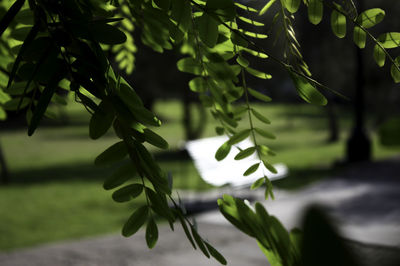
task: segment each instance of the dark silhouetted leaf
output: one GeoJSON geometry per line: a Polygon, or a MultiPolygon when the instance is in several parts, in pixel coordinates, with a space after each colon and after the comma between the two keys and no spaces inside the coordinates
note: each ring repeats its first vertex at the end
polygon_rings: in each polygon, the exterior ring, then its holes
{"type": "Polygon", "coordinates": [[[121,188],[114,192],[112,195],[113,200],[117,202],[126,202],[131,200],[137,197],[142,193],[143,189],[143,185],[141,184],[132,184],[121,188]]]}
{"type": "Polygon", "coordinates": [[[138,208],[130,217],[124,225],[123,229],[122,230],[122,235],[126,237],[128,237],[134,234],[140,229],[147,219],[149,208],[148,210],[148,206],[145,205],[138,208]]]}
{"type": "Polygon", "coordinates": [[[158,239],[158,230],[157,225],[154,220],[153,218],[150,218],[148,222],[146,227],[146,231],[145,235],[146,241],[148,248],[152,249],[155,246],[158,239]]]}

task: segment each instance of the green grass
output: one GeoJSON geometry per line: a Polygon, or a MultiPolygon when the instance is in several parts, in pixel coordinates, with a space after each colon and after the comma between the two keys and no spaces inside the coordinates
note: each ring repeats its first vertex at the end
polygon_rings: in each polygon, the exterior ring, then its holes
{"type": "MultiPolygon", "coordinates": [[[[87,125],[89,117],[77,104],[71,104],[67,109],[69,124],[62,126],[46,125],[39,128],[33,137],[28,137],[23,129],[0,131],[0,138],[9,167],[12,182],[9,186],[0,187],[0,250],[9,250],[58,240],[71,239],[119,231],[122,225],[136,205],[144,201],[140,197],[137,202],[126,204],[114,203],[111,199],[111,192],[102,190],[102,182],[114,169],[94,167],[93,162],[96,155],[118,140],[109,133],[98,141],[89,140],[87,125]]],[[[344,112],[340,114],[341,142],[327,145],[326,116],[321,108],[309,105],[265,105],[255,104],[254,107],[268,117],[273,123],[265,128],[278,135],[277,140],[264,142],[277,152],[278,156],[266,158],[272,163],[283,162],[287,164],[291,175],[287,178],[273,183],[278,187],[292,189],[298,188],[335,172],[331,167],[334,161],[343,158],[346,135],[349,125],[348,115],[344,112]]],[[[184,134],[181,122],[182,107],[176,100],[156,103],[155,111],[162,118],[163,126],[156,131],[170,143],[170,149],[167,153],[153,147],[149,147],[159,160],[161,167],[174,175],[174,188],[201,190],[211,188],[199,176],[192,162],[177,151],[181,148],[184,134]]],[[[398,153],[398,149],[386,149],[374,140],[374,158],[383,158],[398,153]]],[[[204,136],[213,136],[216,123],[208,115],[204,136]]],[[[241,127],[246,127],[249,122],[245,118],[241,123],[241,127]]]]}

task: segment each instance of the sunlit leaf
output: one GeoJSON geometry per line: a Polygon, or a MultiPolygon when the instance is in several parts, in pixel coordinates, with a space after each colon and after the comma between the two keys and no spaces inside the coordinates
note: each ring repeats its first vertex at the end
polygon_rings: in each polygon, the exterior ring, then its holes
{"type": "Polygon", "coordinates": [[[323,5],[322,1],[318,0],[309,0],[308,9],[308,18],[311,23],[315,25],[319,24],[321,22],[323,14],[323,5]]]}
{"type": "Polygon", "coordinates": [[[324,95],[323,95],[305,78],[301,76],[296,73],[289,70],[289,73],[292,79],[297,91],[301,98],[305,100],[306,102],[318,105],[325,105],[327,104],[327,100],[324,95]]]}
{"type": "Polygon", "coordinates": [[[383,67],[385,63],[386,56],[385,53],[379,45],[375,45],[374,48],[373,52],[373,56],[375,61],[379,67],[383,67]]]}
{"type": "Polygon", "coordinates": [[[215,155],[215,159],[219,161],[223,160],[229,153],[231,148],[231,144],[230,146],[228,142],[225,142],[224,144],[220,146],[215,155]]]}
{"type": "Polygon", "coordinates": [[[256,163],[254,164],[247,169],[243,174],[245,176],[251,175],[253,173],[259,168],[260,163],[256,163]]]}
{"type": "Polygon", "coordinates": [[[276,1],[277,0],[269,0],[260,11],[259,14],[260,15],[262,15],[267,12],[270,8],[276,1]]]}
{"type": "Polygon", "coordinates": [[[251,191],[252,190],[256,189],[260,187],[264,184],[265,180],[265,178],[263,177],[256,180],[256,181],[252,183],[251,187],[251,191]]]}
{"type": "Polygon", "coordinates": [[[331,27],[333,32],[338,38],[342,38],[345,37],[346,33],[346,17],[342,14],[335,10],[333,10],[331,14],[331,27]]]}
{"type": "Polygon", "coordinates": [[[400,46],[400,32],[389,32],[387,33],[381,34],[378,38],[378,40],[381,44],[383,48],[388,49],[392,48],[396,48],[400,46]]]}
{"type": "Polygon", "coordinates": [[[366,34],[362,29],[357,26],[354,27],[353,39],[356,45],[361,49],[365,48],[366,40],[366,34]]]}
{"type": "Polygon", "coordinates": [[[385,15],[385,11],[379,8],[373,8],[364,11],[357,17],[356,22],[358,23],[365,28],[370,28],[381,22],[384,19],[385,15]]]}
{"type": "Polygon", "coordinates": [[[237,133],[230,137],[228,143],[229,145],[233,145],[242,141],[248,137],[251,131],[250,129],[246,129],[237,133]]]}
{"type": "Polygon", "coordinates": [[[272,99],[270,97],[255,90],[250,88],[247,88],[248,92],[254,97],[259,100],[266,102],[270,102],[272,99]]]}
{"type": "Polygon", "coordinates": [[[396,65],[397,63],[397,67],[393,64],[392,63],[391,70],[391,75],[395,83],[399,83],[400,81],[400,72],[398,68],[399,68],[400,64],[400,57],[398,57],[394,60],[395,62],[396,65]]]}
{"type": "Polygon", "coordinates": [[[288,11],[292,13],[296,13],[298,9],[300,4],[300,0],[283,0],[283,3],[285,7],[288,11]]]}
{"type": "Polygon", "coordinates": [[[247,148],[239,152],[234,158],[236,160],[240,160],[248,157],[253,154],[256,150],[256,148],[254,147],[250,147],[248,148],[247,148]]]}

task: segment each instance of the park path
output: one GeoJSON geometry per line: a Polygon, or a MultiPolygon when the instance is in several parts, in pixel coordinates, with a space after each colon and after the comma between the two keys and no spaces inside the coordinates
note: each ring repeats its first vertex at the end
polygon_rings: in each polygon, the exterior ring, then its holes
{"type": "MultiPolygon", "coordinates": [[[[336,222],[343,237],[354,240],[351,244],[356,248],[358,256],[366,265],[397,265],[390,261],[400,254],[400,157],[373,163],[360,163],[345,170],[338,176],[326,179],[297,192],[275,190],[276,200],[264,202],[269,212],[278,217],[288,229],[300,225],[303,211],[309,204],[317,203],[325,208],[336,222]]],[[[100,265],[162,265],[218,265],[218,263],[203,256],[200,251],[194,251],[178,224],[175,232],[171,232],[169,226],[160,226],[159,242],[156,247],[150,251],[146,248],[143,231],[128,239],[122,237],[118,235],[111,235],[75,241],[52,244],[0,254],[0,266],[20,266],[31,265],[35,266],[100,265]]],[[[226,257],[229,265],[266,265],[266,260],[259,250],[255,241],[238,231],[225,221],[218,211],[214,210],[197,215],[199,232],[219,249],[226,257]]],[[[246,190],[231,190],[226,188],[196,195],[196,201],[201,200],[207,203],[211,199],[215,198],[226,192],[232,193],[237,196],[246,197],[246,190]]],[[[254,193],[253,199],[262,201],[262,193],[254,193]]]]}

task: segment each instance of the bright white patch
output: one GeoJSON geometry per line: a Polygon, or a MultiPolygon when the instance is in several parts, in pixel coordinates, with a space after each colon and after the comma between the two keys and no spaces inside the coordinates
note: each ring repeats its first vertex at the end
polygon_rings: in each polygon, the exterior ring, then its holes
{"type": "Polygon", "coordinates": [[[254,146],[250,139],[246,139],[232,147],[227,157],[223,160],[218,162],[214,156],[219,147],[229,139],[225,136],[217,136],[219,137],[205,138],[187,142],[185,146],[193,160],[196,167],[199,172],[201,177],[208,183],[215,186],[221,186],[227,184],[235,187],[240,186],[248,186],[250,185],[259,178],[265,175],[271,180],[275,180],[287,176],[288,172],[287,166],[281,163],[273,165],[277,171],[277,174],[272,173],[263,166],[262,162],[256,172],[248,176],[243,176],[243,173],[252,165],[260,162],[256,152],[247,158],[240,160],[234,160],[234,158],[239,151],[235,146],[245,149],[254,146]]]}

